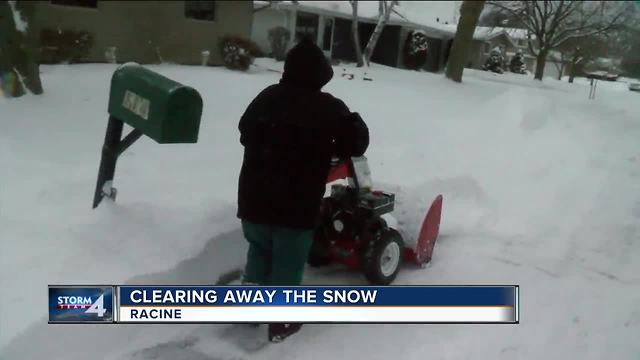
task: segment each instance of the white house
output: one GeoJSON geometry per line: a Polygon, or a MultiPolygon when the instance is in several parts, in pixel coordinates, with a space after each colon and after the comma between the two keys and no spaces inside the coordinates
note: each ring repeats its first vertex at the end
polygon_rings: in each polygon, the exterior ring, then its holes
{"type": "MultiPolygon", "coordinates": [[[[277,26],[282,26],[288,29],[292,35],[289,44],[289,48],[303,35],[311,36],[330,59],[348,61],[356,61],[351,29],[352,19],[352,8],[348,1],[301,1],[296,4],[289,1],[278,2],[271,5],[265,1],[254,1],[254,19],[251,38],[267,54],[272,52],[268,35],[269,30],[277,26]]],[[[451,28],[449,20],[453,18],[453,9],[450,16],[442,19],[437,16],[414,11],[419,3],[403,2],[393,12],[378,41],[372,57],[373,62],[395,67],[403,67],[403,48],[408,35],[412,30],[421,30],[426,34],[429,44],[428,57],[424,69],[431,71],[438,71],[442,70],[451,41],[455,33],[455,28],[451,28]]],[[[358,11],[360,40],[363,48],[376,25],[379,11],[378,2],[368,1],[360,1],[358,11]]],[[[454,2],[449,2],[453,6],[454,2]]]]}

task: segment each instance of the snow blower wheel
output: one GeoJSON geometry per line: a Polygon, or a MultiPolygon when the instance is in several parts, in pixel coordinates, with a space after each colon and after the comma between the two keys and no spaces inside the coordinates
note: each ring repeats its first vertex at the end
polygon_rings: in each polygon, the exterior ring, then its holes
{"type": "Polygon", "coordinates": [[[368,250],[364,257],[363,266],[365,276],[370,283],[377,285],[387,285],[394,281],[399,271],[402,261],[402,250],[403,248],[402,239],[399,233],[392,229],[387,229],[381,236],[379,240],[375,242],[368,250]]]}

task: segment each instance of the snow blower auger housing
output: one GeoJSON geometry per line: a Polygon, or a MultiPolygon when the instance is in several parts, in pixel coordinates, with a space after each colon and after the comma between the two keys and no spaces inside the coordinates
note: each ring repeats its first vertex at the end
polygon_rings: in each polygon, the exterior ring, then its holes
{"type": "Polygon", "coordinates": [[[433,202],[422,224],[415,248],[407,246],[400,233],[389,225],[383,215],[391,213],[395,205],[395,194],[372,189],[371,175],[366,157],[362,156],[334,162],[326,183],[330,183],[343,179],[349,180],[347,184],[332,184],[330,196],[324,198],[321,204],[321,222],[314,233],[314,239],[308,259],[309,266],[321,266],[339,262],[354,270],[362,270],[370,283],[378,285],[388,285],[395,279],[403,261],[413,263],[419,266],[424,266],[430,261],[439,230],[442,204],[442,196],[438,195],[433,202]]]}

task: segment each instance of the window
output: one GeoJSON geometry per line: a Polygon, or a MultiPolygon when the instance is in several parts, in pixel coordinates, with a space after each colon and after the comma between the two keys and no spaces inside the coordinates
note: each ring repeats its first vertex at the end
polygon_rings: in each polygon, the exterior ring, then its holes
{"type": "Polygon", "coordinates": [[[185,1],[185,17],[200,20],[211,21],[215,21],[215,1],[185,1]]]}
{"type": "Polygon", "coordinates": [[[96,0],[51,0],[51,4],[55,5],[68,6],[82,7],[91,8],[97,8],[97,5],[98,1],[96,0]]]}
{"type": "Polygon", "coordinates": [[[325,27],[323,36],[323,40],[322,49],[326,51],[330,51],[331,49],[332,42],[333,28],[333,19],[326,19],[325,22],[325,27]]]}
{"type": "Polygon", "coordinates": [[[295,42],[300,41],[302,37],[306,36],[311,38],[315,42],[317,41],[319,20],[319,16],[317,14],[313,14],[301,12],[298,12],[296,20],[295,37],[295,42]]]}

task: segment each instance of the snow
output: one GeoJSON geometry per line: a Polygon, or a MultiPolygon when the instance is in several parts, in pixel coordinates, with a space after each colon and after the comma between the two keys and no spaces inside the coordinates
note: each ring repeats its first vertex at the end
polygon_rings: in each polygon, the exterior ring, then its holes
{"type": "MultiPolygon", "coordinates": [[[[365,71],[374,81],[362,81],[362,70],[349,65],[335,66],[336,77],[325,89],[343,99],[369,123],[372,145],[367,154],[376,187],[396,192],[399,201],[394,216],[411,240],[429,203],[439,192],[444,195],[443,222],[433,261],[427,269],[403,268],[395,284],[519,284],[521,288],[521,324],[514,326],[466,325],[399,326],[309,325],[284,343],[253,352],[240,349],[230,341],[225,325],[53,326],[46,323],[46,284],[213,284],[223,273],[242,267],[246,247],[235,216],[236,186],[242,155],[236,123],[247,104],[264,87],[277,81],[283,64],[261,59],[248,73],[196,66],[159,65],[149,68],[199,90],[205,102],[199,142],[195,144],[159,145],[144,137],[127,150],[119,161],[114,186],[119,189],[116,203],[105,200],[95,211],[90,208],[105,127],[109,80],[117,64],[42,66],[45,95],[0,100],[0,169],[4,169],[0,191],[0,358],[109,359],[325,359],[329,358],[422,359],[429,353],[439,359],[572,359],[635,359],[640,352],[640,274],[640,107],[639,94],[627,90],[627,83],[599,82],[596,99],[588,100],[589,82],[582,78],[571,84],[547,78],[540,83],[527,76],[465,70],[463,85],[447,81],[442,75],[394,69],[375,65],[365,71]],[[355,74],[354,81],[339,76],[344,69],[355,74]]],[[[363,276],[338,268],[308,270],[306,284],[364,284],[363,276]]]]}
{"type": "MultiPolygon", "coordinates": [[[[495,37],[504,33],[510,37],[515,40],[524,40],[528,39],[528,31],[525,29],[502,27],[495,27],[477,26],[474,32],[474,39],[479,40],[489,40],[495,37]]],[[[449,25],[452,30],[455,31],[457,25],[449,25]]],[[[530,34],[531,38],[535,39],[535,34],[530,34]]]]}

